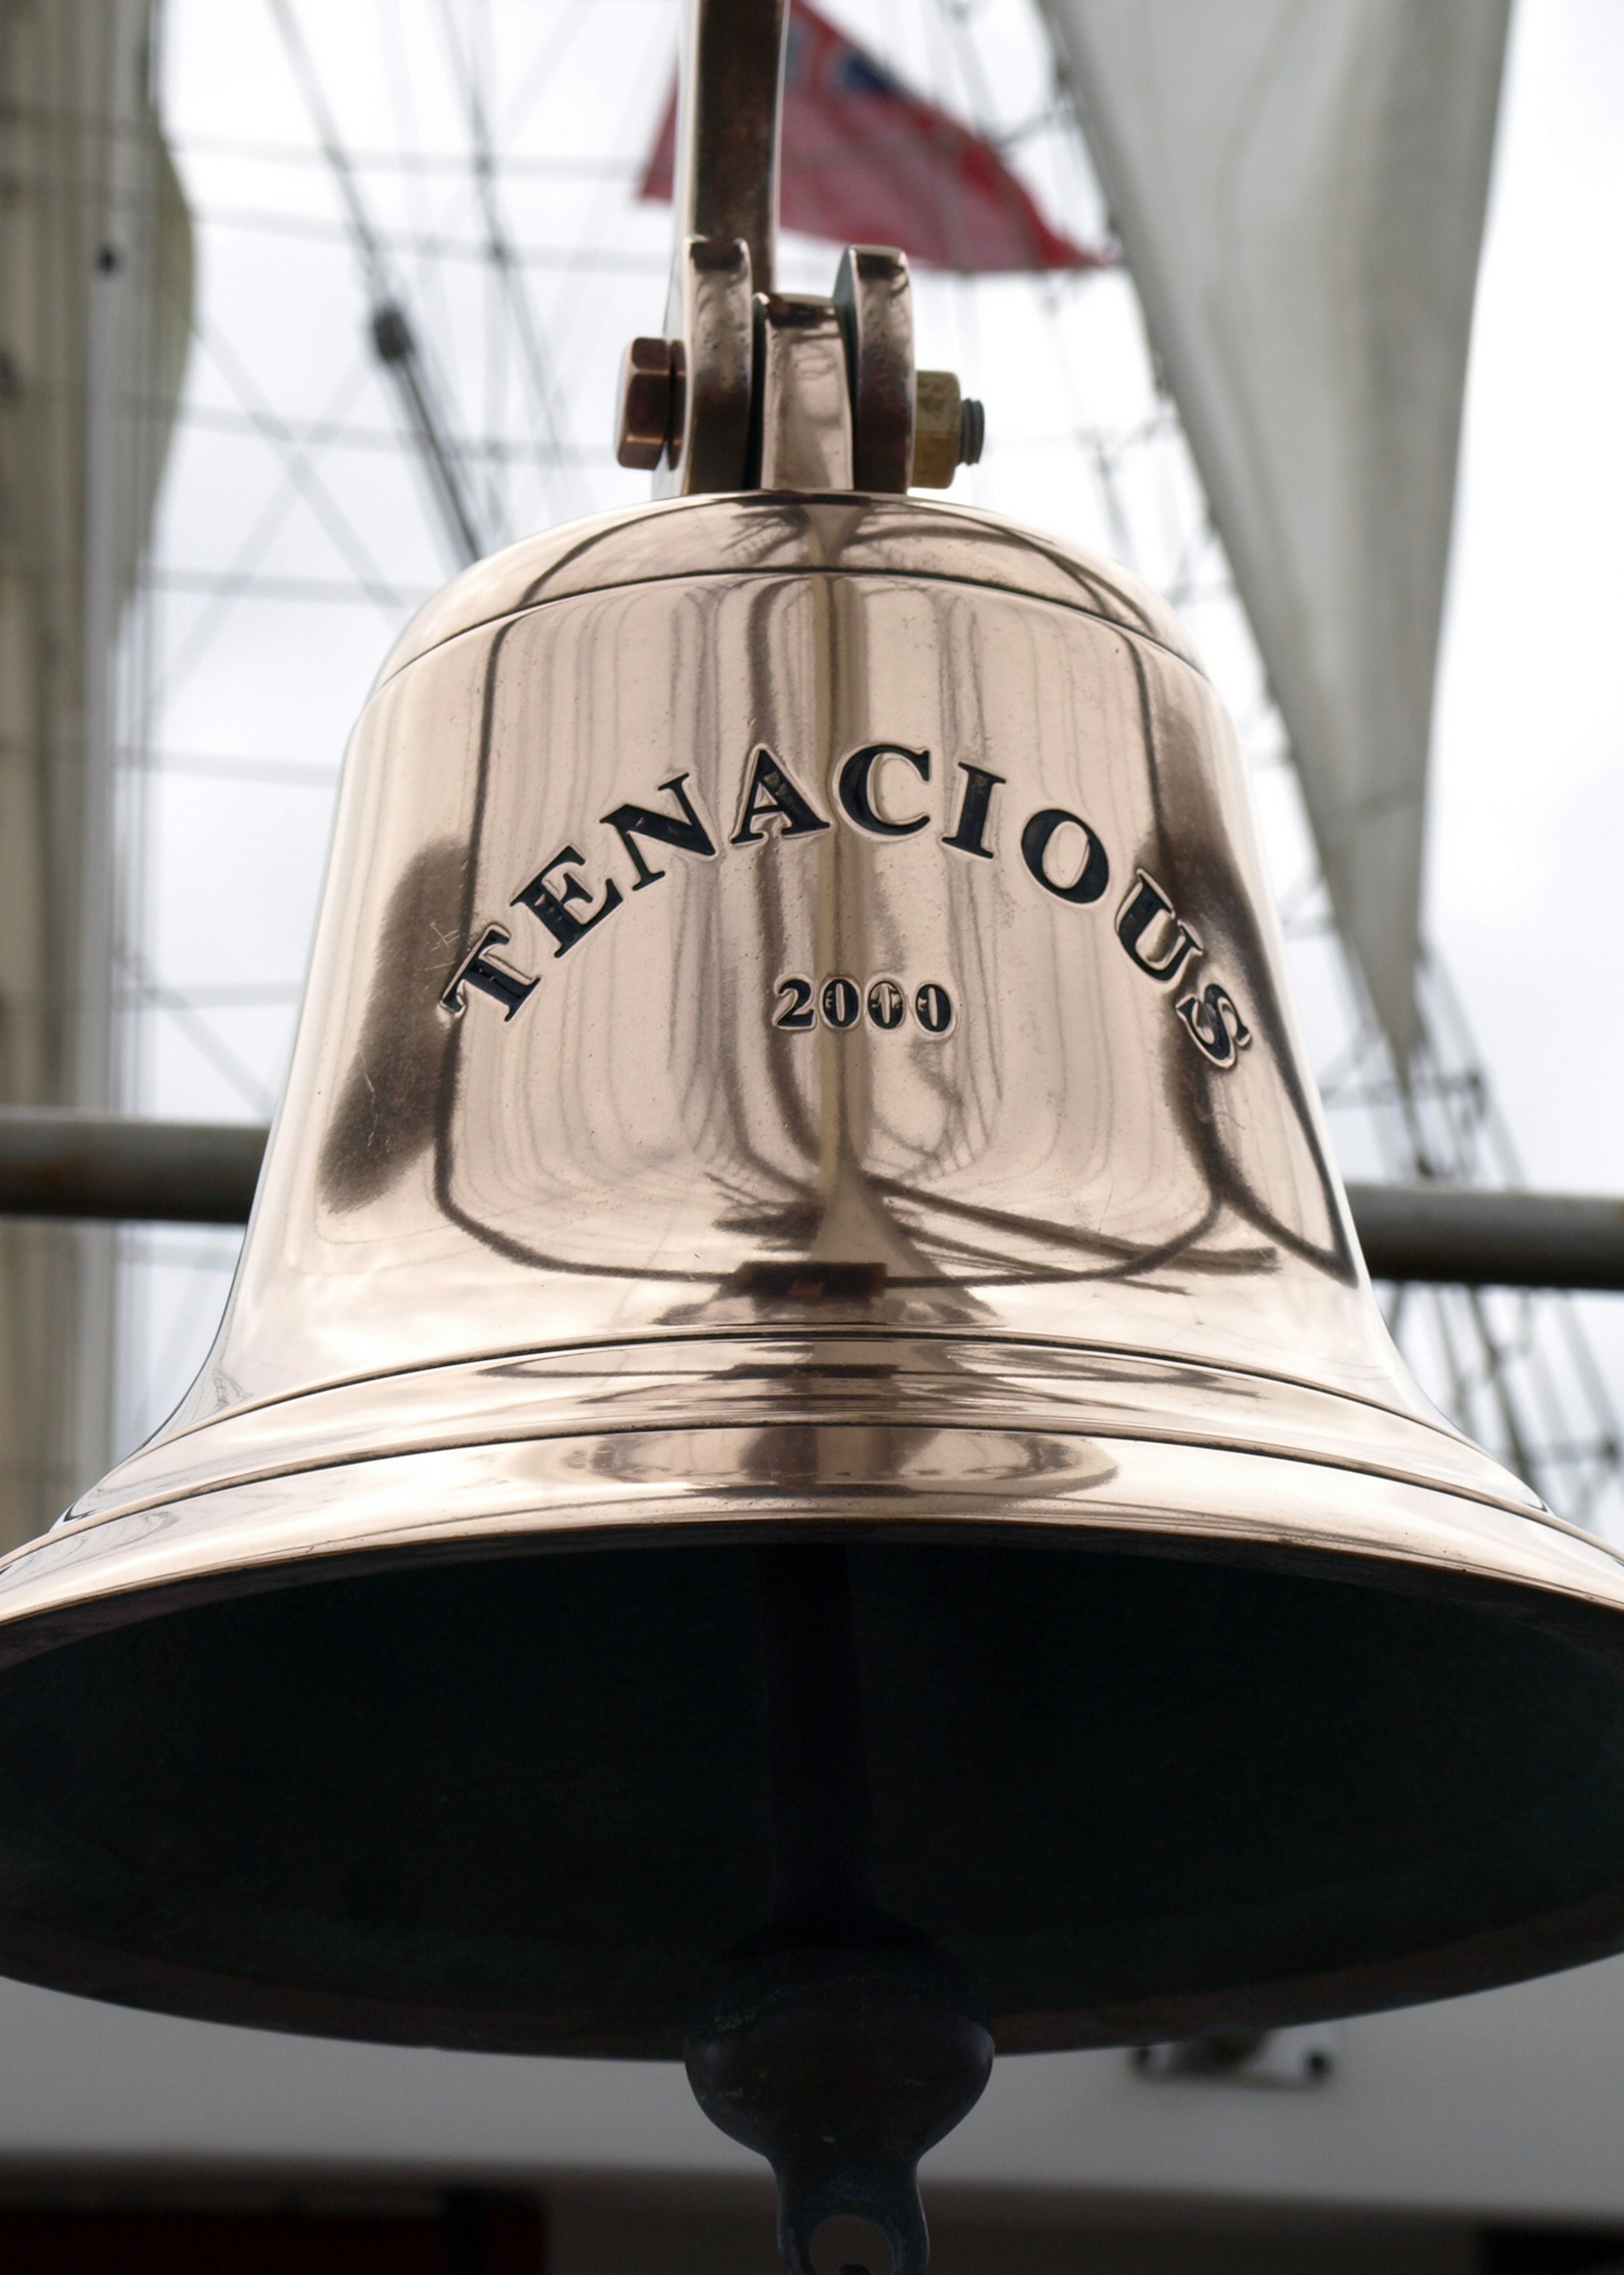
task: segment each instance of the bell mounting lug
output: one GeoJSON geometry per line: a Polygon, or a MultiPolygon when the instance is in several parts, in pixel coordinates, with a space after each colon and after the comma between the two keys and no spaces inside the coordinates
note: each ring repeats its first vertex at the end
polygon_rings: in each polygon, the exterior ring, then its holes
{"type": "Polygon", "coordinates": [[[680,82],[675,200],[676,234],[665,337],[634,340],[623,362],[615,440],[620,465],[653,471],[657,498],[753,489],[903,495],[911,485],[942,488],[980,454],[981,406],[963,401],[952,374],[923,374],[917,391],[907,257],[893,247],[850,246],[842,256],[832,299],[777,294],[774,289],[787,0],[688,0],[680,82]]]}
{"type": "Polygon", "coordinates": [[[787,0],[687,0],[680,79],[675,196],[676,238],[666,322],[672,377],[664,449],[653,458],[626,453],[649,448],[646,435],[634,432],[624,388],[616,452],[623,463],[653,466],[657,497],[734,491],[744,487],[752,389],[752,293],[773,286],[778,201],[778,160],[787,0]]]}

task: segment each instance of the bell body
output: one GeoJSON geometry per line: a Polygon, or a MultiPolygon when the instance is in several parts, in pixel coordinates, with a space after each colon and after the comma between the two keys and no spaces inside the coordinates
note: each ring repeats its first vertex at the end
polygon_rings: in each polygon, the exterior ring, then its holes
{"type": "Polygon", "coordinates": [[[658,509],[538,540],[457,580],[389,661],[354,738],[302,1030],[244,1262],[217,1348],[179,1415],[81,1505],[95,1519],[182,1497],[240,1564],[257,1526],[281,1559],[290,1523],[389,1539],[703,1517],[817,1486],[909,1507],[1139,1503],[1163,1526],[1180,1447],[1199,1445],[1205,1523],[1271,1493],[1269,1462],[1304,1459],[1532,1508],[1531,1498],[1439,1423],[1404,1374],[1366,1286],[1285,999],[1274,926],[1234,732],[1167,611],[1129,578],[980,518],[905,501],[803,503],[758,495],[658,509]],[[1111,1440],[1108,1482],[1091,1455],[1029,1443],[1045,1426],[1111,1440]]]}
{"type": "Polygon", "coordinates": [[[967,1968],[1002,2049],[1107,2042],[1431,1996],[1603,1951],[1624,1931],[1624,1573],[1429,1410],[1394,1352],[1363,1271],[1292,1018],[1235,737],[1173,618],[1121,571],[986,518],[905,499],[754,495],[680,502],[548,534],[469,571],[418,619],[383,671],[351,746],[303,1023],[238,1278],[215,1350],[175,1419],[0,1576],[0,1961],[46,1981],[238,2019],[449,2044],[674,2053],[696,1979],[770,1901],[754,1546],[803,1537],[850,1543],[880,1899],[967,1968]]]}

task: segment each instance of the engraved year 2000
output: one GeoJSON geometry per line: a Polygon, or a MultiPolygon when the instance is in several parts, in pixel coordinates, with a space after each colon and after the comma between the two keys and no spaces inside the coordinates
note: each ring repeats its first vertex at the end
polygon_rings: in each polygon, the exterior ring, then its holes
{"type": "Polygon", "coordinates": [[[840,1032],[853,1029],[865,1017],[871,1025],[888,1033],[911,1022],[930,1037],[945,1036],[954,1023],[954,1005],[948,989],[936,981],[919,984],[910,995],[896,979],[882,977],[871,981],[865,990],[855,978],[838,974],[826,978],[820,987],[801,976],[786,976],[777,983],[774,994],[779,1007],[772,1024],[789,1032],[807,1032],[820,1024],[840,1032]]]}

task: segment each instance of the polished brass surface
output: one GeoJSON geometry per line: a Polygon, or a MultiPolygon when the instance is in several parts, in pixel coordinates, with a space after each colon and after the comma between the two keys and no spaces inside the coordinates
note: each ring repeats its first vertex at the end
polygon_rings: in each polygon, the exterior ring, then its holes
{"type": "Polygon", "coordinates": [[[171,1424],[0,1572],[0,1959],[43,1981],[246,2021],[457,2044],[673,2053],[696,1981],[767,1907],[758,1551],[804,1537],[845,1546],[873,1788],[874,1898],[968,1971],[1006,2051],[1289,2020],[1468,1987],[1612,1949],[1624,1930],[1624,1568],[1439,1419],[1404,1372],[1369,1289],[1295,1034],[1236,740],[1175,619],[1122,571],[990,518],[899,497],[759,493],[676,502],[551,533],[476,567],[426,608],[387,662],[350,751],[306,1009],[241,1266],[215,1350],[171,1424]]]}
{"type": "Polygon", "coordinates": [[[352,749],[306,1020],[226,1334],[183,1433],[200,1455],[208,1418],[302,1392],[511,1354],[835,1326],[959,1342],[1015,1338],[1277,1377],[1360,1401],[1354,1436],[1397,1428],[1517,1506],[1530,1499],[1438,1424],[1402,1373],[1363,1279],[1280,996],[1243,775],[1228,726],[1161,606],[1117,572],[972,515],[903,503],[759,498],[663,508],[548,535],[459,579],[386,671],[352,749]],[[1250,1038],[1226,1065],[1202,1023],[1207,986],[1227,988],[1250,1038]],[[849,970],[857,1008],[823,999],[849,970]]]}
{"type": "MultiPolygon", "coordinates": [[[[268,1132],[244,1124],[184,1124],[70,1109],[0,1108],[0,1214],[244,1225],[250,1213],[268,1132]]],[[[1362,1251],[1373,1279],[1477,1286],[1624,1292],[1624,1199],[1454,1186],[1434,1182],[1348,1185],[1347,1197],[1362,1251]]]]}

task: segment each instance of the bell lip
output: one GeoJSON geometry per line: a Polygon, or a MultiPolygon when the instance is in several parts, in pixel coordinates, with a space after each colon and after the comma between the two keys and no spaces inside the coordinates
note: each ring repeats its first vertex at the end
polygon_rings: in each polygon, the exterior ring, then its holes
{"type": "MultiPolygon", "coordinates": [[[[588,2024],[578,2016],[420,2005],[277,1984],[137,1954],[0,1912],[0,1974],[62,1992],[183,2018],[354,2041],[563,2058],[681,2060],[684,2022],[672,2015],[588,2024]]],[[[1072,2010],[993,2010],[988,2019],[999,2055],[1095,2050],[1190,2037],[1214,2028],[1286,2028],[1469,1994],[1606,1959],[1624,1949],[1624,1882],[1551,1910],[1390,1960],[1255,1984],[1072,2010]]],[[[863,1523],[864,1540],[980,1539],[1011,1546],[1070,1546],[1082,1553],[1132,1553],[1194,1561],[1237,1561],[1255,1569],[1315,1575],[1330,1585],[1375,1585],[1398,1593],[1432,1593],[1484,1614],[1530,1621],[1614,1659],[1624,1647],[1619,1609],[1485,1575],[1330,1549],[1169,1535],[1126,1538],[1119,1531],[986,1521],[975,1525],[863,1523]]],[[[430,1561],[462,1561],[457,1549],[358,1553],[226,1576],[245,1583],[228,1591],[207,1583],[178,1583],[120,1599],[125,1619],[87,1622],[39,1646],[57,1649],[110,1627],[183,1611],[193,1605],[430,1561]]],[[[851,1536],[851,1523],[781,1520],[726,1525],[729,1542],[851,1536]]],[[[585,1534],[480,1546],[480,1556],[635,1547],[623,1535],[585,1534]]],[[[714,1542],[714,1523],[661,1530],[661,1546],[714,1542]]],[[[0,1654],[0,1675],[33,1652],[0,1654]]]]}
{"type": "Polygon", "coordinates": [[[740,492],[666,499],[549,528],[472,563],[419,608],[387,654],[372,685],[374,693],[414,662],[457,637],[555,601],[599,592],[700,577],[842,573],[896,576],[986,587],[1070,607],[1158,646],[1204,676],[1204,668],[1184,625],[1150,586],[1107,557],[983,509],[878,492],[740,492]],[[659,545],[639,558],[638,538],[650,526],[659,531],[659,545]],[[780,548],[763,551],[759,532],[776,524],[780,548]],[[936,557],[949,552],[967,557],[951,568],[936,557]],[[972,573],[970,555],[980,555],[979,573],[972,573]],[[819,522],[848,525],[819,532],[819,522]]]}
{"type": "MultiPolygon", "coordinates": [[[[1066,1519],[1029,1509],[981,1515],[814,1513],[804,1506],[813,1495],[784,1493],[797,1506],[769,1511],[673,1515],[375,1542],[232,1562],[0,1614],[0,1672],[88,1637],[204,1606],[419,1567],[645,1549],[798,1544],[992,1546],[1160,1558],[1303,1574],[1395,1593],[1431,1595],[1468,1603],[1486,1590],[1482,1608],[1510,1609],[1537,1623],[1624,1620],[1624,1560],[1594,1537],[1562,1524],[1574,1542],[1619,1568],[1609,1595],[1544,1578],[1341,1538],[1319,1541],[1259,1531],[1250,1536],[1218,1525],[1146,1524],[1095,1515],[1066,1519]]],[[[1513,1516],[1513,1523],[1539,1525],[1542,1520],[1513,1516]]]]}
{"type": "Polygon", "coordinates": [[[1280,1548],[1443,1576],[1472,1576],[1609,1613],[1624,1613],[1624,1554],[1545,1510],[1454,1490],[1449,1484],[1282,1451],[1079,1428],[927,1425],[891,1429],[853,1419],[738,1426],[717,1423],[521,1437],[314,1464],[49,1531],[0,1560],[0,1668],[52,1643],[22,1643],[56,1618],[112,1627],[147,1614],[118,1607],[177,1585],[201,1591],[187,1600],[224,1598],[353,1565],[591,1546],[773,1538],[820,1526],[844,1538],[1170,1543],[1182,1554],[1280,1548]]]}

